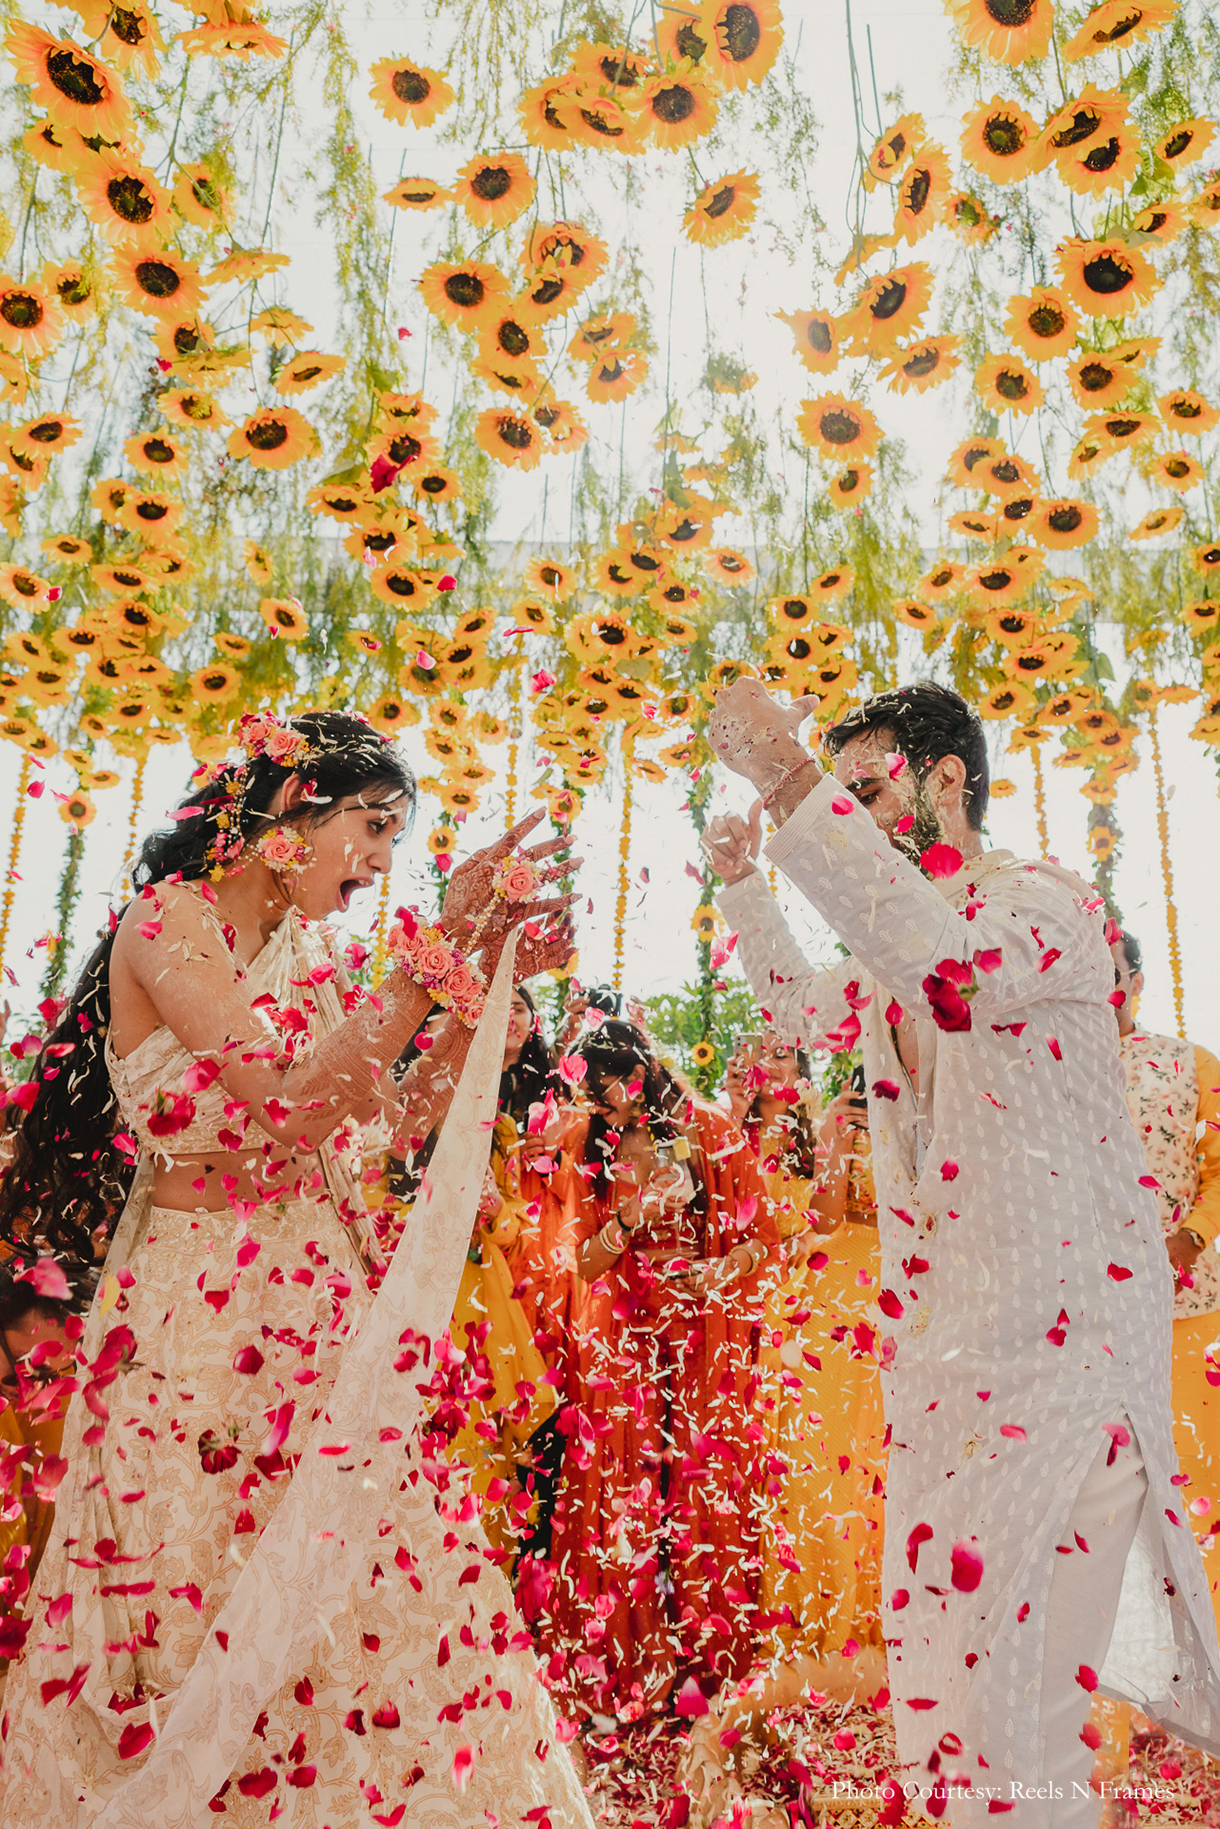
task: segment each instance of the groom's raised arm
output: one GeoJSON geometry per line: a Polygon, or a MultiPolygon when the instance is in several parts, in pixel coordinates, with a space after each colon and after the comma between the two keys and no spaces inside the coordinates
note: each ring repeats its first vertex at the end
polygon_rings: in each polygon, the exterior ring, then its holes
{"type": "Polygon", "coordinates": [[[788,1044],[809,1047],[827,1046],[838,1049],[852,1046],[859,1027],[844,989],[859,972],[850,961],[837,968],[812,968],[790,931],[764,877],[755,871],[724,887],[715,900],[730,927],[737,932],[737,954],[765,1017],[788,1044]]]}

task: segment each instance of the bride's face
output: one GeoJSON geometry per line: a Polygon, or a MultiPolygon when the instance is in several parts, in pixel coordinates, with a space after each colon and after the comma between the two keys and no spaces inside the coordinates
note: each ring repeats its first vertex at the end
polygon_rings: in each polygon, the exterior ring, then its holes
{"type": "Polygon", "coordinates": [[[384,784],[372,784],[362,794],[346,796],[314,821],[306,821],[287,828],[299,832],[310,849],[308,861],[298,874],[283,878],[294,904],[308,919],[319,920],[346,911],[355,895],[371,886],[390,869],[393,843],[406,827],[409,810],[408,797],[384,784]]]}

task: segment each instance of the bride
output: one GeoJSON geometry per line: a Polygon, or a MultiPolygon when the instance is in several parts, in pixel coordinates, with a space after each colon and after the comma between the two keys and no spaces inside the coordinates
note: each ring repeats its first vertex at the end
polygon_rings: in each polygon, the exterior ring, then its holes
{"type": "Polygon", "coordinates": [[[106,1264],[78,1355],[53,1538],[26,1604],[26,1646],[5,1695],[0,1817],[8,1829],[200,1829],[217,1821],[293,1829],[545,1823],[588,1829],[589,1816],[505,1584],[469,1501],[440,1500],[414,1430],[433,1341],[448,1322],[486,1166],[512,981],[563,962],[571,947],[566,898],[536,899],[564,868],[548,861],[564,840],[513,853],[540,813],[455,871],[434,929],[401,912],[392,949],[400,961],[373,995],[354,986],[325,920],[386,871],[413,807],[414,779],[390,743],[355,716],[313,712],[242,720],[243,761],[201,771],[168,830],[147,841],[134,874],[138,891],[90,960],[37,1066],[38,1088],[0,1195],[0,1233],[30,1249],[106,1264]],[[359,1189],[358,1142],[370,1129],[401,1150],[448,1112],[425,1191],[391,1263],[381,1262],[359,1189]],[[399,1085],[388,1071],[438,1004],[449,1018],[399,1085]]]}

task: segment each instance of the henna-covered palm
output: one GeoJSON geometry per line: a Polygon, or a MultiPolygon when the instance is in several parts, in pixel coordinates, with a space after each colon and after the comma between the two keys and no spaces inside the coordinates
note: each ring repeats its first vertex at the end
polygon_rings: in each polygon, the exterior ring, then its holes
{"type": "MultiPolygon", "coordinates": [[[[483,951],[485,964],[498,955],[508,934],[523,921],[545,922],[564,912],[577,898],[576,892],[560,897],[513,903],[495,894],[495,870],[537,826],[545,811],[540,809],[512,827],[498,842],[476,853],[456,868],[452,874],[439,920],[446,934],[463,949],[483,951]]],[[[535,865],[567,849],[570,840],[562,836],[534,846],[521,847],[520,856],[535,865]]],[[[540,883],[575,873],[583,860],[576,859],[540,873],[540,883]]]]}

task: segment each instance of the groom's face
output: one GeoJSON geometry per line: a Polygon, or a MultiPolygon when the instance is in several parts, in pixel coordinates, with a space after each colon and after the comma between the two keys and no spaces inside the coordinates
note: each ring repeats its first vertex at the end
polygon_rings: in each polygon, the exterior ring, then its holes
{"type": "Polygon", "coordinates": [[[917,863],[924,850],[944,837],[941,822],[924,784],[917,781],[911,768],[904,763],[893,730],[869,731],[848,739],[836,758],[834,774],[868,812],[895,848],[917,863]]]}

